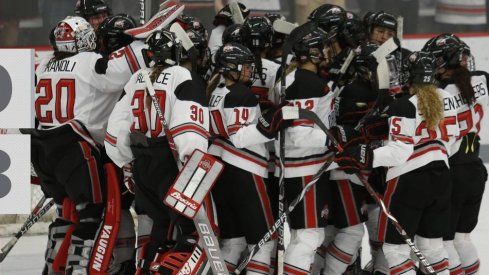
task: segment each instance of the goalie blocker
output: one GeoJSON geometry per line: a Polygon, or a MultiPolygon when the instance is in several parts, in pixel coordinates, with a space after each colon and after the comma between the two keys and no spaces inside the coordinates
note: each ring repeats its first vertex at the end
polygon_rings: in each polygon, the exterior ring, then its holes
{"type": "Polygon", "coordinates": [[[214,157],[199,150],[195,150],[177,177],[164,199],[164,203],[178,212],[190,219],[193,219],[200,208],[206,196],[222,172],[224,165],[214,157]]]}

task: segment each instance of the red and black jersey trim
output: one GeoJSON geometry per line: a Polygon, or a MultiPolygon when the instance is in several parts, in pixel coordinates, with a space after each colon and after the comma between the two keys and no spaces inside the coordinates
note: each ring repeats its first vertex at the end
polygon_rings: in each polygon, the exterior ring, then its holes
{"type": "MultiPolygon", "coordinates": [[[[326,151],[325,153],[307,156],[306,157],[294,158],[285,158],[285,168],[295,168],[308,166],[312,165],[321,164],[330,159],[330,156],[329,156],[326,151]]],[[[279,159],[277,156],[275,160],[275,166],[280,168],[279,159]]]]}
{"type": "Polygon", "coordinates": [[[117,137],[113,136],[108,133],[106,133],[105,137],[105,141],[111,145],[115,147],[116,147],[117,143],[117,137]]]}
{"type": "Polygon", "coordinates": [[[466,275],[470,275],[474,274],[479,271],[480,266],[480,262],[478,259],[476,262],[466,267],[464,267],[465,273],[466,275]]]}
{"type": "Polygon", "coordinates": [[[179,135],[191,132],[195,133],[207,139],[210,136],[206,129],[196,124],[192,123],[186,123],[173,127],[173,128],[169,130],[173,138],[177,137],[179,135]]]}
{"type": "Polygon", "coordinates": [[[397,141],[398,140],[405,143],[410,144],[414,144],[414,141],[412,137],[400,134],[391,134],[391,138],[393,141],[397,141]]]}
{"type": "Polygon", "coordinates": [[[448,154],[446,149],[442,142],[440,141],[434,140],[436,141],[431,141],[423,144],[417,145],[414,147],[414,151],[408,159],[408,161],[414,159],[423,155],[429,152],[436,151],[440,151],[446,155],[448,154]]]}
{"type": "Polygon", "coordinates": [[[93,139],[88,131],[84,125],[80,122],[76,120],[71,120],[67,122],[72,128],[74,132],[75,132],[85,140],[94,148],[99,151],[98,146],[100,144],[93,139]]]}
{"type": "Polygon", "coordinates": [[[132,74],[133,74],[141,68],[141,67],[132,48],[133,47],[127,46],[122,50],[124,51],[124,55],[126,59],[128,65],[132,74]]]}
{"type": "Polygon", "coordinates": [[[346,264],[350,264],[352,261],[353,255],[348,253],[347,253],[336,246],[334,242],[333,242],[328,246],[327,253],[329,254],[341,262],[345,263],[346,264]]]}
{"type": "Polygon", "coordinates": [[[415,270],[415,266],[414,262],[410,259],[407,260],[400,264],[389,268],[390,272],[391,275],[399,275],[404,273],[410,270],[415,270]]]}
{"type": "Polygon", "coordinates": [[[268,160],[263,156],[261,156],[254,152],[250,150],[243,148],[238,149],[232,145],[233,144],[229,141],[225,140],[221,138],[216,138],[212,143],[212,145],[219,147],[228,152],[234,155],[239,158],[241,158],[254,163],[262,167],[267,168],[268,168],[268,160]]]}

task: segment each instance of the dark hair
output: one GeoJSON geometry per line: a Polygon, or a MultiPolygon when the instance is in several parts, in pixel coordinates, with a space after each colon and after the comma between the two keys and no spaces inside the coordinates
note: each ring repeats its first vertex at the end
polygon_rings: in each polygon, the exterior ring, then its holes
{"type": "Polygon", "coordinates": [[[459,90],[462,98],[463,98],[465,103],[468,104],[475,102],[475,96],[474,91],[471,84],[471,77],[470,72],[466,67],[460,66],[455,67],[457,68],[452,69],[452,79],[459,90]]]}

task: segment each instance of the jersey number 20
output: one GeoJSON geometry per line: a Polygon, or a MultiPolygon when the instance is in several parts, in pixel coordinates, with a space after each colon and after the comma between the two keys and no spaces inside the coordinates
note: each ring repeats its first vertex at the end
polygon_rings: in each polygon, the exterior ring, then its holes
{"type": "Polygon", "coordinates": [[[40,123],[51,124],[53,123],[53,112],[52,107],[48,107],[43,113],[42,107],[45,106],[50,105],[54,97],[54,117],[56,121],[62,124],[74,118],[75,92],[75,79],[60,79],[55,86],[53,87],[51,79],[41,79],[36,87],[36,94],[38,96],[35,102],[35,107],[36,115],[40,123]],[[53,93],[53,89],[54,88],[54,95],[53,93]]]}

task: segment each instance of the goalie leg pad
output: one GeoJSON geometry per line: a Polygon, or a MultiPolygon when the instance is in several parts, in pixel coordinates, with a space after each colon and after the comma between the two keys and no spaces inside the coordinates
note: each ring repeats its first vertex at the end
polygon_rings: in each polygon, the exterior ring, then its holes
{"type": "MultiPolygon", "coordinates": [[[[70,227],[73,227],[73,225],[70,221],[58,217],[49,226],[48,238],[48,242],[45,254],[45,259],[47,274],[52,274],[58,271],[53,271],[53,264],[57,256],[61,256],[59,253],[62,244],[65,240],[67,235],[70,235],[73,230],[73,228],[70,231],[70,227]]],[[[67,242],[71,241],[68,238],[67,242]]],[[[66,258],[66,256],[63,257],[66,258]]]]}
{"type": "MultiPolygon", "coordinates": [[[[71,274],[70,272],[77,274],[81,274],[88,273],[88,268],[94,244],[101,225],[101,219],[104,206],[103,204],[82,203],[75,206],[79,217],[79,222],[75,227],[68,252],[67,265],[67,273],[71,274]]],[[[99,231],[107,230],[106,228],[99,231]]]]}

